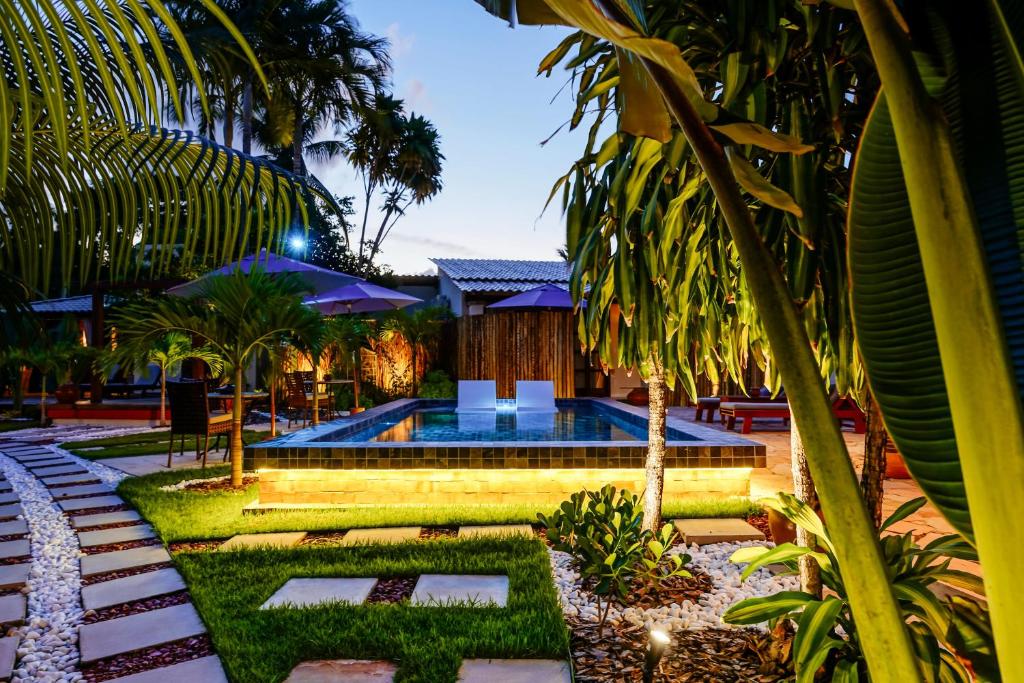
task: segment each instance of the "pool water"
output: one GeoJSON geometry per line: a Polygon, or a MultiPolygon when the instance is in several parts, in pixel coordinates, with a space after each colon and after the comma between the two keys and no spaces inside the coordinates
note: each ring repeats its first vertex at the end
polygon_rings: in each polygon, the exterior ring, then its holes
{"type": "MultiPolygon", "coordinates": [[[[555,413],[518,413],[514,410],[500,410],[493,412],[471,412],[457,413],[452,407],[418,409],[401,419],[382,421],[339,439],[343,442],[519,442],[582,442],[646,441],[646,428],[588,405],[577,405],[570,407],[561,407],[555,413]]],[[[669,437],[673,439],[680,435],[674,433],[669,437]]]]}

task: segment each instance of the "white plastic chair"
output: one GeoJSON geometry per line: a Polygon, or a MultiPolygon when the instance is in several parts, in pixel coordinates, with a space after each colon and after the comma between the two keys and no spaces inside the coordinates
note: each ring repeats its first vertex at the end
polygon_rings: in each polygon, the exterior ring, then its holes
{"type": "Polygon", "coordinates": [[[533,412],[557,412],[554,395],[553,381],[526,381],[518,380],[516,384],[516,410],[522,412],[526,411],[533,412]]]}
{"type": "Polygon", "coordinates": [[[458,397],[457,412],[478,411],[497,411],[496,384],[495,380],[458,380],[458,397]]]}

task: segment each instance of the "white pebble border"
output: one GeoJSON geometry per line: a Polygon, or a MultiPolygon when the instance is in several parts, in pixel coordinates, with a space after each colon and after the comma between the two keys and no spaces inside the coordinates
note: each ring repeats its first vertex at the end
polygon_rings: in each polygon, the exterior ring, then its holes
{"type": "Polygon", "coordinates": [[[230,475],[227,475],[218,477],[186,480],[181,481],[174,484],[161,486],[158,490],[168,492],[174,492],[183,490],[193,485],[205,483],[225,481],[230,479],[230,475]]]}
{"type": "MultiPolygon", "coordinates": [[[[709,575],[713,583],[713,589],[701,596],[697,603],[690,601],[646,609],[631,607],[623,608],[613,602],[607,617],[608,622],[613,624],[623,621],[649,629],[656,628],[671,631],[708,628],[726,628],[731,626],[722,622],[722,615],[730,606],[743,599],[768,595],[785,590],[799,590],[799,579],[792,576],[775,576],[765,569],[759,569],[741,584],[740,577],[743,566],[730,562],[729,558],[736,549],[756,545],[772,545],[754,542],[736,542],[687,547],[679,545],[669,550],[669,554],[687,553],[693,557],[689,567],[701,569],[709,575]]],[[[549,549],[554,581],[559,592],[563,613],[569,616],[597,622],[599,618],[597,603],[592,594],[582,590],[580,573],[573,567],[572,556],[566,553],[549,549]]]]}
{"type": "Polygon", "coordinates": [[[10,457],[1,456],[0,467],[20,500],[29,527],[32,558],[29,582],[27,623],[16,630],[21,639],[18,649],[19,662],[11,681],[37,681],[51,683],[58,681],[81,681],[83,675],[75,670],[79,657],[77,645],[77,631],[83,616],[80,598],[79,547],[76,535],[43,484],[10,457]]]}

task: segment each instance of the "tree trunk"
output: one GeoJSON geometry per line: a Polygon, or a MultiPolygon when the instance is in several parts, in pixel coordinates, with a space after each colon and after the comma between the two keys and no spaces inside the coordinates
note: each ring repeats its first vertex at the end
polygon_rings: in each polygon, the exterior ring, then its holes
{"type": "Polygon", "coordinates": [[[253,102],[253,75],[251,72],[247,75],[243,91],[241,131],[242,135],[242,150],[246,155],[251,154],[252,136],[253,102]]]}
{"type": "Polygon", "coordinates": [[[270,436],[272,437],[276,436],[277,431],[276,426],[276,396],[277,376],[275,371],[271,371],[269,380],[269,401],[270,423],[270,436]]]}
{"type": "Polygon", "coordinates": [[[313,426],[319,425],[319,410],[318,391],[319,369],[319,358],[311,355],[313,368],[312,399],[312,409],[311,422],[313,426]]]}
{"type": "Polygon", "coordinates": [[[666,430],[665,382],[663,369],[660,361],[655,361],[653,369],[647,382],[649,395],[648,414],[648,450],[646,462],[646,485],[643,502],[643,529],[655,532],[660,528],[664,479],[665,438],[666,430]]]}
{"type": "Polygon", "coordinates": [[[243,483],[243,448],[242,435],[244,372],[244,367],[242,363],[238,363],[235,368],[234,387],[234,395],[232,405],[232,426],[230,440],[231,482],[232,487],[241,487],[243,483]]]}
{"type": "Polygon", "coordinates": [[[46,374],[41,372],[40,408],[40,426],[46,426],[46,404],[47,400],[46,383],[46,374]]]}
{"type": "Polygon", "coordinates": [[[412,392],[412,398],[416,398],[418,392],[417,369],[417,350],[418,344],[412,342],[411,364],[412,376],[411,380],[412,392]]]}
{"type": "Polygon", "coordinates": [[[882,506],[884,498],[884,483],[886,468],[885,450],[888,438],[879,407],[872,394],[868,391],[865,404],[866,426],[863,464],[860,483],[866,506],[876,527],[880,527],[882,520],[882,506]]]}
{"type": "Polygon", "coordinates": [[[224,119],[222,123],[222,135],[224,144],[229,147],[233,146],[234,125],[235,119],[234,102],[225,102],[224,119]]]}
{"type": "MultiPolygon", "coordinates": [[[[819,509],[817,494],[810,471],[804,447],[795,418],[792,418],[790,429],[791,464],[795,496],[816,511],[819,509]]],[[[820,597],[822,589],[819,566],[811,557],[805,556],[799,559],[801,590],[820,597]]],[[[796,534],[797,545],[814,548],[817,544],[815,536],[797,525],[796,534]]]]}
{"type": "Polygon", "coordinates": [[[159,426],[162,427],[166,426],[166,368],[161,365],[161,372],[160,381],[161,383],[160,398],[159,426]]]}

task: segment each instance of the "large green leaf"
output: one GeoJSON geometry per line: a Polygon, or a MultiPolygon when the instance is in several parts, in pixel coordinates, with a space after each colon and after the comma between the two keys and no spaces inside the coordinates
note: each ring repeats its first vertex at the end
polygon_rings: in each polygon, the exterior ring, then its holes
{"type": "MultiPolygon", "coordinates": [[[[959,532],[971,536],[971,524],[939,352],[911,213],[885,92],[881,92],[865,126],[854,167],[848,226],[848,249],[854,326],[872,391],[884,415],[886,427],[923,492],[936,505],[959,532]]],[[[933,90],[942,86],[943,78],[936,68],[921,72],[933,90]]]]}

